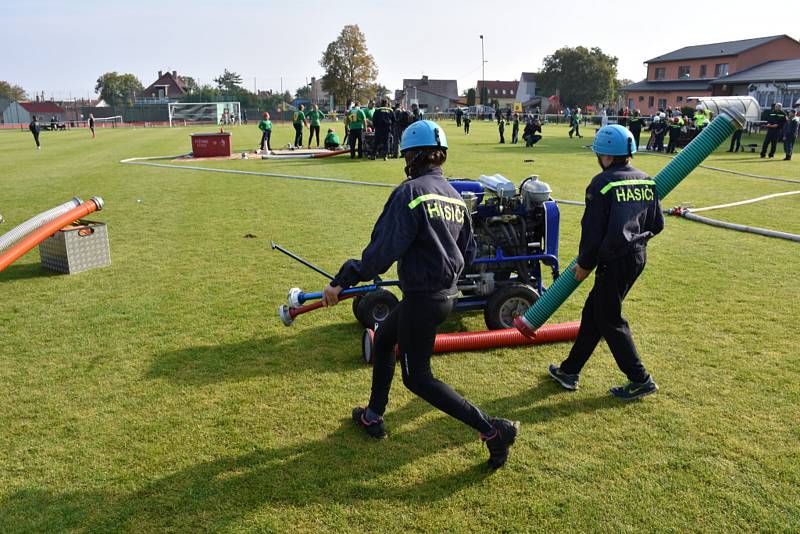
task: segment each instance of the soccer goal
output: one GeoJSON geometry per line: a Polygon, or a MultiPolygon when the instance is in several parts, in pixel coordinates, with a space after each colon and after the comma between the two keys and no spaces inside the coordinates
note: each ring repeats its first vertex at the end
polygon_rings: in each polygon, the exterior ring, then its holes
{"type": "MultiPolygon", "coordinates": [[[[120,114],[116,116],[99,118],[100,117],[95,117],[95,126],[101,128],[108,127],[113,128],[118,127],[123,125],[123,118],[120,114]]],[[[88,120],[84,121],[88,126],[88,120]]]]}
{"type": "Polygon", "coordinates": [[[241,107],[239,102],[213,102],[209,103],[172,103],[168,104],[169,121],[170,126],[180,126],[202,123],[209,124],[226,125],[241,124],[241,107]]]}

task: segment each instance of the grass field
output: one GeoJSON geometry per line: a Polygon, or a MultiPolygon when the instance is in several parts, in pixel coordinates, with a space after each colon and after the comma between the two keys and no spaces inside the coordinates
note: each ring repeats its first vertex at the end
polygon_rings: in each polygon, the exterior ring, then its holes
{"type": "MultiPolygon", "coordinates": [[[[723,230],[675,218],[650,246],[648,267],[625,303],[640,352],[662,391],[640,403],[623,404],[609,397],[608,388],[624,381],[605,345],[601,346],[583,373],[581,391],[567,394],[547,379],[546,366],[565,357],[569,344],[436,356],[434,372],[491,414],[522,420],[522,430],[507,467],[490,474],[484,466],[487,453],[474,432],[415,398],[397,380],[386,416],[390,439],[371,442],[349,422],[350,409],[368,398],[370,369],[360,361],[360,332],[348,305],[302,316],[290,329],[282,326],[275,311],[291,286],[320,291],[325,280],[268,248],[271,239],[332,270],[361,251],[390,190],[241,175],[121,165],[120,158],[187,153],[191,129],[101,129],[93,142],[84,131],[42,134],[43,150],[36,152],[29,133],[0,133],[0,232],[75,195],[104,197],[107,208],[91,217],[109,224],[113,266],[72,276],[52,275],[41,269],[34,251],[0,274],[0,532],[406,532],[687,532],[797,532],[800,528],[800,356],[797,352],[800,293],[795,277],[799,244],[723,230]]],[[[579,200],[597,165],[584,140],[568,140],[565,127],[545,126],[543,141],[533,149],[497,143],[494,125],[474,123],[469,137],[446,123],[451,149],[445,172],[457,178],[500,172],[517,183],[533,172],[551,185],[557,198],[579,200]]],[[[396,183],[403,177],[401,161],[352,161],[341,157],[327,160],[204,162],[202,166],[396,183]]],[[[688,202],[698,207],[800,189],[800,184],[766,181],[698,169],[671,194],[664,207],[688,202]]],[[[715,218],[799,233],[799,195],[704,214],[715,218]]],[[[800,161],[786,162],[718,151],[708,160],[717,166],[745,172],[799,179],[800,161]]],[[[566,265],[577,253],[581,208],[564,205],[560,257],[566,265]]],[[[578,320],[588,282],[554,316],[552,322],[578,320]]],[[[452,316],[442,331],[484,329],[481,313],[452,316]]],[[[252,149],[260,138],[254,124],[233,129],[235,149],[252,149]]],[[[669,160],[643,155],[634,163],[654,175],[669,160]]],[[[274,145],[291,141],[290,127],[278,126],[274,145]]]]}

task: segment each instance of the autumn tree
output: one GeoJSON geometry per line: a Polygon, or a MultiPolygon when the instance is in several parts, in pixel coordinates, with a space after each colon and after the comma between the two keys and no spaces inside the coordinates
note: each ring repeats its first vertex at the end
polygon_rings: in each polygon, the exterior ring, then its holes
{"type": "Polygon", "coordinates": [[[374,84],[378,74],[378,70],[373,57],[368,53],[365,37],[357,25],[346,25],[336,40],[330,43],[323,54],[320,64],[325,70],[325,74],[322,78],[322,86],[324,90],[333,95],[337,103],[345,103],[351,100],[366,100],[372,95],[375,88],[374,84]]]}
{"type": "Polygon", "coordinates": [[[547,94],[559,94],[561,102],[567,106],[583,105],[607,101],[613,96],[615,88],[615,81],[617,73],[617,57],[606,55],[600,48],[594,47],[590,49],[580,46],[575,48],[563,47],[545,58],[543,68],[540,72],[537,80],[547,94]]]}
{"type": "Polygon", "coordinates": [[[109,72],[98,77],[94,92],[99,93],[101,99],[112,106],[123,105],[132,105],[135,100],[136,92],[141,93],[145,89],[136,76],[132,74],[120,74],[116,72],[109,72]]]}
{"type": "Polygon", "coordinates": [[[25,100],[27,97],[26,93],[23,88],[17,85],[12,84],[8,82],[0,80],[0,97],[4,97],[14,101],[18,101],[25,100]]]}

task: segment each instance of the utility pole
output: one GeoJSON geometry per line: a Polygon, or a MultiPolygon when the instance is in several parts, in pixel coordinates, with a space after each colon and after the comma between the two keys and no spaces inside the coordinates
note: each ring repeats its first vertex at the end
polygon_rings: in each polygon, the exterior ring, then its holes
{"type": "Polygon", "coordinates": [[[484,37],[481,33],[480,37],[481,41],[482,72],[482,85],[480,99],[481,104],[484,105],[486,104],[484,94],[486,90],[485,85],[485,70],[484,47],[484,37]]]}

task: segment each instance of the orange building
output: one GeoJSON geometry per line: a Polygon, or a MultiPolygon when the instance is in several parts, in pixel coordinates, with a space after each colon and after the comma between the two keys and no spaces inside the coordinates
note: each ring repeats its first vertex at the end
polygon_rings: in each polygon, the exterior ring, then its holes
{"type": "Polygon", "coordinates": [[[800,58],[800,42],[786,35],[778,35],[767,37],[684,47],[649,60],[645,63],[647,67],[647,75],[646,79],[623,88],[627,106],[632,109],[639,109],[646,115],[668,107],[678,107],[693,105],[687,101],[688,97],[707,96],[712,95],[711,82],[718,78],[724,77],[770,61],[800,58]]]}

